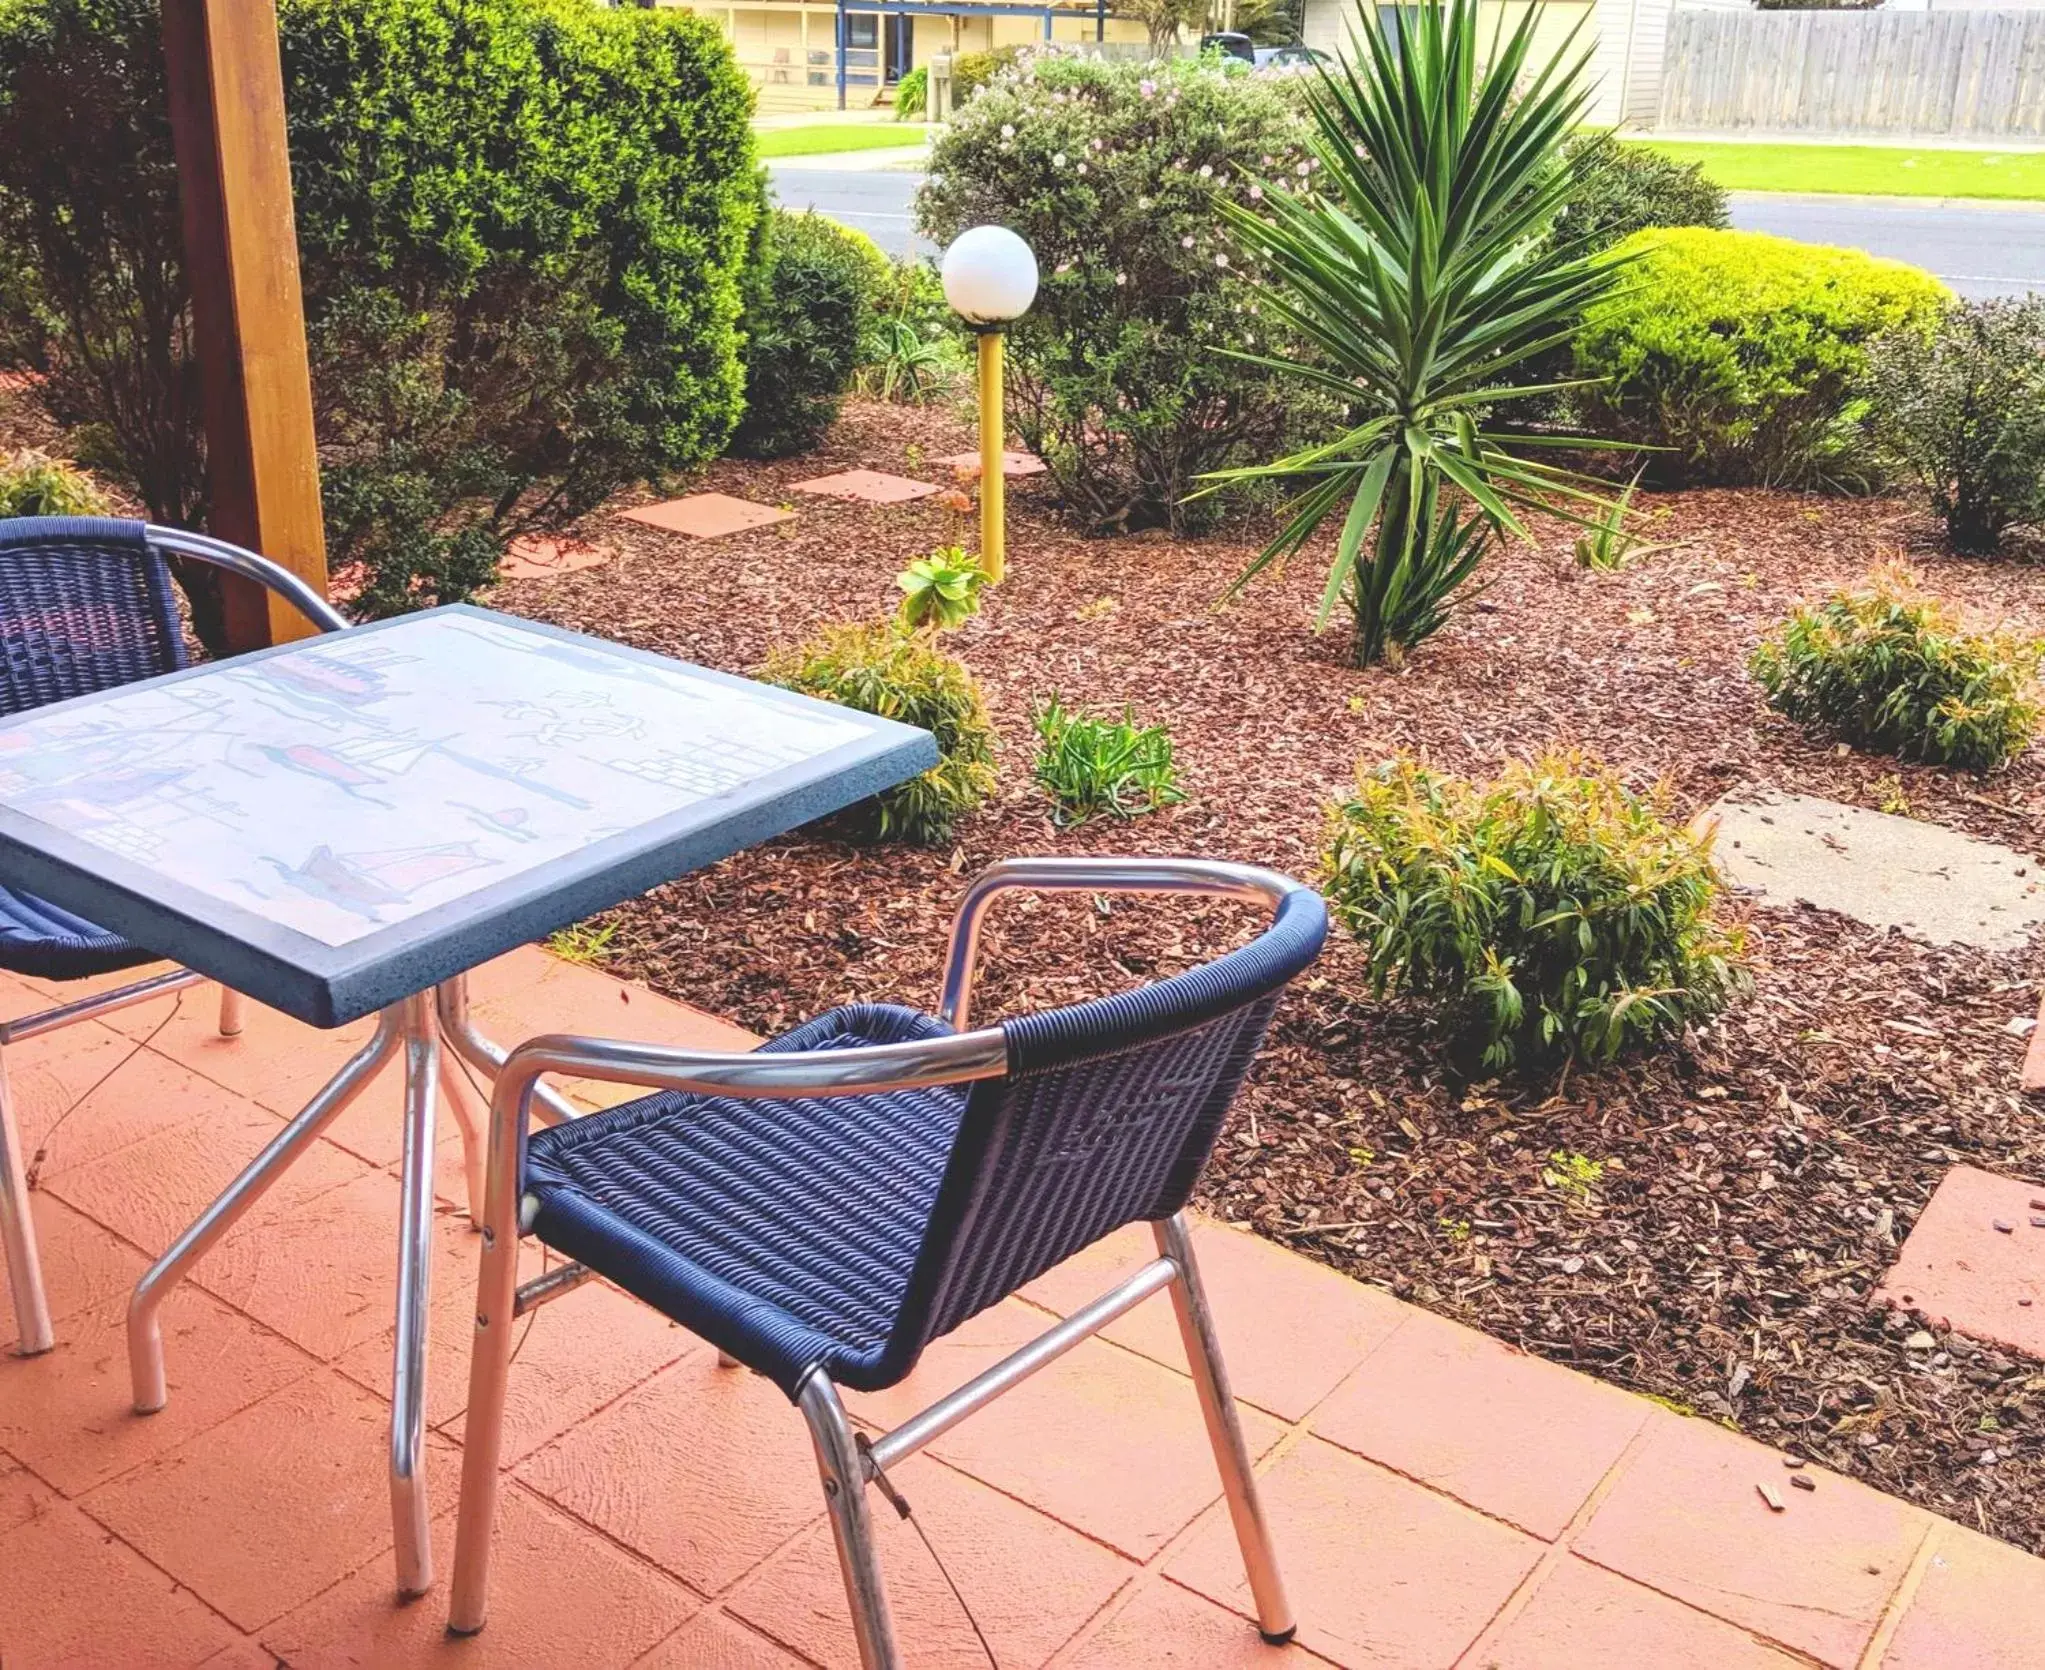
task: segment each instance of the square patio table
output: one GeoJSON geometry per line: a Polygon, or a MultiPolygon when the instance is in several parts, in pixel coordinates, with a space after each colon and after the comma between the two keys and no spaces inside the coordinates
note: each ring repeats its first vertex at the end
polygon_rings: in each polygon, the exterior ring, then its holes
{"type": "MultiPolygon", "coordinates": [[[[379,1011],[378,1031],[140,1280],[127,1327],[138,1412],[166,1402],[157,1309],[170,1289],[401,1049],[406,1077],[390,1469],[400,1593],[419,1594],[432,1583],[424,1472],[425,1375],[436,1099],[446,1093],[461,1126],[473,1181],[479,1123],[439,1070],[443,1047],[492,1076],[504,1054],[469,1022],[465,973],[506,951],[929,769],[939,756],[926,731],[555,627],[458,604],[297,642],[35,709],[0,724],[0,876],[300,1020],[328,1029],[379,1011]]],[[[551,1094],[541,1116],[574,1116],[551,1094]]]]}

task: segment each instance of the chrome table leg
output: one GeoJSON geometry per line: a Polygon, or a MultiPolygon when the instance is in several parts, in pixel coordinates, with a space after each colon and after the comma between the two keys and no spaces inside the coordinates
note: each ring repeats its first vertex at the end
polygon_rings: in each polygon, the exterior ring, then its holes
{"type": "Polygon", "coordinates": [[[441,1049],[433,994],[428,991],[399,1004],[405,1041],[405,1094],[398,1273],[389,1468],[399,1594],[407,1598],[424,1593],[433,1583],[425,1475],[426,1375],[434,1205],[433,1165],[441,1049]]]}
{"type": "Polygon", "coordinates": [[[17,1352],[27,1357],[51,1350],[54,1336],[40,1271],[39,1255],[26,1178],[28,1157],[23,1151],[4,1065],[0,1060],[0,1247],[9,1273],[18,1333],[17,1352]]]}
{"type": "MultiPolygon", "coordinates": [[[[465,975],[441,983],[436,996],[442,1038],[453,1053],[479,1070],[492,1085],[508,1053],[476,1028],[470,1013],[465,975]]],[[[580,1111],[548,1084],[536,1084],[533,1096],[534,1112],[546,1125],[565,1123],[580,1116],[580,1111]]],[[[480,1176],[480,1165],[472,1173],[480,1176]]]]}
{"type": "Polygon", "coordinates": [[[402,1009],[385,1010],[373,1037],[146,1272],[131,1295],[126,1326],[136,1412],[150,1414],[164,1407],[167,1393],[157,1312],[165,1297],[199,1257],[212,1247],[338,1114],[350,1104],[395,1052],[402,1036],[402,1009]]]}

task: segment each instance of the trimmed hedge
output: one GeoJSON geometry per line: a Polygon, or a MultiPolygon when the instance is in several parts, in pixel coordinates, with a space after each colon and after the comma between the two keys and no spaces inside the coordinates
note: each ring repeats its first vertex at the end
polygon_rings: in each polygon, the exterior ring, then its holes
{"type": "MultiPolygon", "coordinates": [[[[279,15],[298,231],[332,561],[361,566],[368,613],[453,598],[488,580],[511,533],[581,511],[627,481],[696,464],[720,451],[739,413],[739,276],[755,211],[749,87],[713,22],[676,10],[610,9],[557,0],[282,0],[279,15]]],[[[88,428],[92,463],[116,463],[159,521],[198,523],[207,509],[158,0],[15,0],[0,10],[0,241],[28,266],[32,297],[13,301],[0,340],[34,337],[51,368],[50,397],[62,420],[88,428]]]]}
{"type": "Polygon", "coordinates": [[[1953,299],[1944,285],[1918,268],[1844,249],[1803,244],[1761,233],[1689,228],[1642,231],[1614,246],[1619,254],[1637,258],[1617,293],[1588,309],[1574,341],[1576,376],[1599,381],[1580,392],[1585,422],[1611,438],[1669,449],[1648,455],[1648,476],[1661,483],[1805,485],[1839,479],[1862,467],[1859,422],[1866,408],[1857,391],[1870,341],[1889,331],[1930,330],[1953,299]]]}
{"type": "Polygon", "coordinates": [[[755,458],[779,458],[816,446],[838,414],[842,397],[853,381],[875,314],[876,300],[893,282],[892,265],[868,236],[814,213],[775,209],[763,217],[749,280],[745,320],[746,405],[731,450],[755,458]]]}

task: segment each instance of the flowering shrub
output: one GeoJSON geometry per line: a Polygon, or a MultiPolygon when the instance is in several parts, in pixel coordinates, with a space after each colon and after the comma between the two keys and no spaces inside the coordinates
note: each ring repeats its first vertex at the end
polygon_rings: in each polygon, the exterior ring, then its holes
{"type": "Polygon", "coordinates": [[[1295,77],[1226,71],[1212,61],[1182,59],[1145,65],[1031,55],[999,73],[939,137],[919,204],[923,229],[942,244],[976,223],[1008,225],[1033,246],[1043,278],[1037,302],[1011,332],[1008,420],[1029,448],[1045,459],[1072,510],[1088,527],[1112,531],[1163,523],[1178,532],[1213,499],[1184,503],[1203,472],[1275,455],[1326,422],[1334,402],[1303,382],[1280,380],[1221,351],[1289,352],[1258,292],[1256,267],[1221,220],[1221,200],[1252,206],[1277,174],[1311,170],[1295,77]]]}

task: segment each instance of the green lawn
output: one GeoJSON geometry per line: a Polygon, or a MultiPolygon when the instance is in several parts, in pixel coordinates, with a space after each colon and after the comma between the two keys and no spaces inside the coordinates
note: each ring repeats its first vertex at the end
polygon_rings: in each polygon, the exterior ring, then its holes
{"type": "Polygon", "coordinates": [[[868,150],[903,148],[922,144],[929,129],[923,124],[914,123],[870,124],[825,124],[764,130],[757,133],[758,153],[761,158],[800,156],[868,150]]]}
{"type": "Polygon", "coordinates": [[[1651,147],[1680,160],[1701,163],[1707,175],[1728,189],[1736,190],[2045,200],[2045,152],[2005,152],[1891,147],[1653,141],[1651,147]]]}

